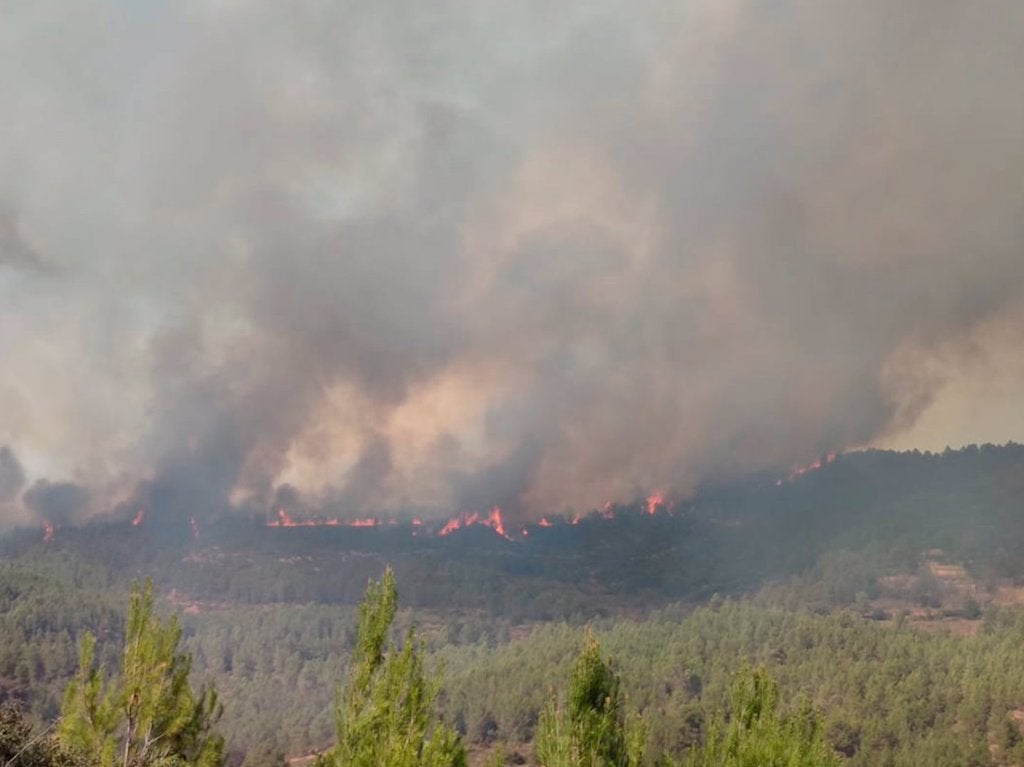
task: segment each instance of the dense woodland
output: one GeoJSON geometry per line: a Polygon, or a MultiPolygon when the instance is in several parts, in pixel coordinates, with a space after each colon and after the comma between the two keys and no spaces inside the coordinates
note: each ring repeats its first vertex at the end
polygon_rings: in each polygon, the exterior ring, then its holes
{"type": "MultiPolygon", "coordinates": [[[[1024,447],[973,447],[941,454],[870,452],[845,455],[815,471],[791,478],[767,475],[714,483],[650,517],[640,505],[619,507],[613,520],[595,513],[576,526],[562,522],[510,543],[482,527],[442,539],[410,536],[407,529],[267,528],[259,518],[208,520],[196,541],[185,527],[168,522],[133,528],[124,519],[59,530],[48,544],[37,530],[14,531],[0,542],[0,685],[4,700],[17,702],[38,733],[60,716],[68,684],[79,672],[82,637],[94,635],[97,659],[111,676],[121,663],[131,581],[152,577],[160,615],[177,615],[194,685],[215,684],[224,711],[217,722],[229,763],[268,765],[331,748],[340,739],[336,699],[358,659],[359,603],[369,581],[393,564],[401,602],[387,635],[402,648],[412,628],[423,645],[423,679],[440,683],[430,711],[461,737],[471,763],[533,763],[569,752],[542,748],[545,732],[574,732],[566,696],[591,636],[599,643],[598,657],[615,680],[623,742],[641,739],[644,765],[670,760],[693,764],[735,764],[723,750],[728,740],[799,744],[811,754],[819,738],[833,758],[852,765],[1024,765],[1024,618],[1018,584],[1024,582],[1024,447]],[[743,698],[762,700],[763,723],[742,727],[743,698]]],[[[19,720],[4,708],[0,731],[18,734],[19,720]]]]}

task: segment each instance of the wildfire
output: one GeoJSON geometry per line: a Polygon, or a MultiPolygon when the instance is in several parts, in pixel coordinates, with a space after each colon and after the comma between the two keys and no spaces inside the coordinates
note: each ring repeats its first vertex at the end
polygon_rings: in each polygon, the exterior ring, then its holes
{"type": "Polygon", "coordinates": [[[495,505],[487,516],[482,516],[475,512],[468,514],[461,514],[448,520],[437,533],[440,536],[446,536],[460,529],[475,525],[483,525],[489,527],[502,537],[512,540],[506,531],[502,517],[501,509],[495,505]]]}
{"type": "Polygon", "coordinates": [[[43,525],[44,529],[44,534],[43,538],[44,542],[48,543],[52,541],[54,537],[55,530],[55,526],[49,521],[44,521],[43,525]]]}
{"type": "Polygon", "coordinates": [[[655,492],[646,499],[646,514],[653,516],[659,507],[665,508],[665,500],[663,492],[655,492]]]}
{"type": "MultiPolygon", "coordinates": [[[[812,463],[805,465],[797,465],[792,468],[788,477],[788,481],[792,482],[801,476],[810,472],[821,468],[826,465],[832,464],[837,459],[837,452],[831,451],[826,454],[816,459],[812,463]]],[[[777,484],[782,484],[780,480],[777,484]]]]}
{"type": "MultiPolygon", "coordinates": [[[[464,512],[438,523],[440,527],[416,517],[404,524],[411,528],[411,535],[416,536],[425,529],[428,535],[446,537],[459,530],[478,525],[488,527],[507,540],[515,540],[507,529],[501,508],[495,505],[488,513],[464,512]]],[[[335,517],[293,517],[286,508],[278,508],[276,518],[267,521],[265,526],[275,528],[310,527],[345,527],[366,529],[398,527],[404,523],[392,518],[365,517],[346,520],[335,517]]],[[[543,516],[537,521],[514,531],[517,538],[528,538],[532,527],[548,528],[564,524],[578,526],[586,519],[583,513],[575,513],[565,521],[553,520],[543,516]]],[[[666,498],[665,493],[659,491],[646,498],[640,508],[647,515],[654,515],[659,512],[673,514],[673,503],[666,498]]],[[[595,511],[594,518],[615,519],[625,508],[608,501],[599,512],[595,511]]]]}
{"type": "Polygon", "coordinates": [[[145,517],[145,508],[140,508],[136,513],[131,521],[132,527],[139,527],[142,523],[145,517]]]}
{"type": "MultiPolygon", "coordinates": [[[[384,526],[395,527],[401,523],[396,519],[384,520],[372,517],[359,518],[347,520],[336,517],[322,518],[324,517],[294,518],[285,508],[279,508],[276,514],[276,519],[268,520],[265,526],[277,528],[282,527],[288,528],[297,527],[341,527],[364,528],[375,528],[384,526]]],[[[414,519],[411,524],[415,527],[422,526],[422,520],[414,519]]]]}

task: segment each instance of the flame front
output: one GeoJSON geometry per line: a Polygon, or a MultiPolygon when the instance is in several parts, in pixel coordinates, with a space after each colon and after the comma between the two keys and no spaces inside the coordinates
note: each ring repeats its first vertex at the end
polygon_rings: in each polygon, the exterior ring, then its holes
{"type": "Polygon", "coordinates": [[[136,513],[131,521],[132,527],[139,527],[142,523],[145,517],[145,508],[140,508],[136,513]]]}
{"type": "MultiPolygon", "coordinates": [[[[478,525],[488,527],[508,541],[515,540],[509,533],[500,507],[494,506],[485,514],[478,512],[464,512],[445,520],[436,527],[417,517],[405,523],[411,530],[412,535],[416,536],[423,529],[427,529],[429,534],[446,537],[457,531],[478,525]]],[[[322,517],[300,518],[293,517],[285,508],[279,508],[276,513],[276,519],[268,520],[265,526],[275,528],[310,527],[344,527],[368,529],[398,527],[402,524],[398,519],[367,517],[344,520],[337,517],[322,517]]],[[[645,498],[640,506],[641,513],[652,516],[657,513],[674,514],[674,503],[668,500],[664,492],[658,491],[645,498]]],[[[531,527],[550,528],[558,524],[580,525],[586,519],[582,513],[574,513],[567,521],[554,521],[542,516],[536,523],[525,526],[518,530],[517,537],[524,538],[529,537],[531,527]]],[[[591,516],[595,519],[615,519],[627,509],[608,501],[599,511],[595,510],[591,516]]],[[[826,460],[830,463],[834,456],[826,460]]]]}
{"type": "MultiPolygon", "coordinates": [[[[792,482],[801,476],[810,472],[821,468],[826,465],[832,464],[837,459],[837,452],[831,451],[807,465],[797,465],[792,468],[788,477],[788,481],[792,482]]],[[[780,480],[777,484],[781,484],[780,480]]]]}
{"type": "Polygon", "coordinates": [[[448,520],[437,533],[440,536],[447,536],[456,531],[474,525],[483,525],[489,527],[499,535],[508,540],[512,540],[506,530],[502,516],[501,508],[494,506],[485,518],[475,512],[468,514],[461,514],[448,520]]]}

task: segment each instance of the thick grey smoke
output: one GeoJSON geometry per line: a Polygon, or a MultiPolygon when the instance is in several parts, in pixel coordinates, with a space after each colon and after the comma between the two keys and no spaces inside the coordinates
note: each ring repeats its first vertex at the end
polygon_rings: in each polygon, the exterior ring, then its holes
{"type": "Polygon", "coordinates": [[[65,525],[81,519],[89,504],[89,496],[87,490],[73,483],[67,482],[52,482],[42,479],[34,483],[24,494],[24,504],[36,517],[39,521],[46,521],[56,525],[65,525]]]}
{"type": "Polygon", "coordinates": [[[407,506],[466,510],[498,503],[521,514],[593,507],[656,490],[685,492],[707,475],[791,465],[830,450],[870,443],[907,429],[940,391],[947,370],[974,364],[994,333],[1015,350],[1024,282],[1024,102],[1017,93],[1024,60],[1024,7],[1017,3],[764,2],[378,2],[366,4],[96,3],[91,8],[44,0],[3,10],[0,85],[6,116],[0,131],[0,323],[0,441],[15,446],[31,475],[87,485],[95,511],[140,494],[154,507],[197,514],[270,504],[277,490],[348,513],[407,506]]]}
{"type": "Polygon", "coordinates": [[[18,458],[8,446],[0,446],[0,505],[9,503],[17,498],[26,481],[24,470],[18,458]]]}

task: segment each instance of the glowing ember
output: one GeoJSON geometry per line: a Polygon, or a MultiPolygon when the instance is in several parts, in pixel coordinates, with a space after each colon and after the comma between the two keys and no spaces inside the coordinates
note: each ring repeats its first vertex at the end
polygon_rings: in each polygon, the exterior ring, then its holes
{"type": "Polygon", "coordinates": [[[44,521],[44,536],[43,538],[44,542],[48,543],[52,541],[54,537],[55,527],[52,523],[48,521],[44,521]]]}
{"type": "Polygon", "coordinates": [[[145,508],[140,508],[136,513],[131,521],[132,527],[139,527],[142,523],[144,519],[145,515],[145,508]]]}
{"type": "Polygon", "coordinates": [[[665,508],[665,500],[663,492],[655,492],[646,499],[646,511],[648,515],[654,515],[659,507],[665,508]]]}

